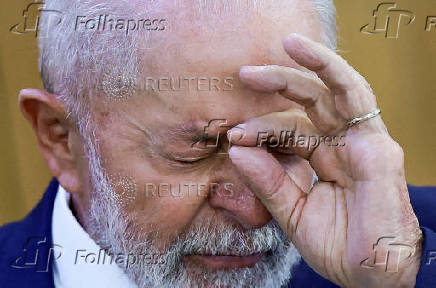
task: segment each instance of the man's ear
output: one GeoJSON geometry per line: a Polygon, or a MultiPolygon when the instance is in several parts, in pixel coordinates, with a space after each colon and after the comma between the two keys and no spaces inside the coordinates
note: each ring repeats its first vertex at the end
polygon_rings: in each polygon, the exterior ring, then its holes
{"type": "Polygon", "coordinates": [[[74,140],[78,138],[73,124],[66,120],[66,110],[64,105],[55,95],[42,90],[34,89],[22,89],[19,94],[19,107],[25,117],[31,124],[37,138],[39,148],[48,165],[53,175],[66,190],[72,193],[78,192],[81,190],[76,158],[71,148],[74,140]]]}

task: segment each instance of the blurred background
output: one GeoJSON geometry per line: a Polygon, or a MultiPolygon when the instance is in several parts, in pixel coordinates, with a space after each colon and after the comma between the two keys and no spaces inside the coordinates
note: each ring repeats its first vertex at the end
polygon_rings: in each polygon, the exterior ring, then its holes
{"type": "MultiPolygon", "coordinates": [[[[392,136],[404,149],[408,183],[414,185],[436,185],[436,17],[436,0],[404,0],[382,4],[383,2],[370,0],[335,0],[338,12],[339,44],[338,52],[368,80],[377,96],[384,120],[392,136]],[[377,16],[377,27],[375,22],[377,16]]],[[[40,199],[51,177],[49,171],[38,150],[36,141],[30,126],[20,114],[17,104],[17,95],[21,88],[42,88],[37,63],[38,53],[35,32],[23,33],[23,25],[11,29],[15,24],[24,23],[23,11],[32,0],[15,0],[4,3],[0,13],[0,124],[1,134],[0,149],[1,153],[0,170],[0,224],[20,219],[26,215],[40,199]]]]}

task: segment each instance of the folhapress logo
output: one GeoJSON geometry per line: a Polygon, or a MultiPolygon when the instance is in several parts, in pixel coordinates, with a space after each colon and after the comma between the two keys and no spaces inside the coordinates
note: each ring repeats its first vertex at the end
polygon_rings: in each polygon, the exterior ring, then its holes
{"type": "Polygon", "coordinates": [[[406,26],[410,24],[415,20],[415,16],[413,12],[405,10],[396,9],[398,4],[390,2],[384,2],[379,4],[375,10],[373,10],[373,17],[370,23],[365,25],[361,27],[360,32],[367,34],[379,34],[383,33],[386,38],[390,38],[395,39],[399,38],[400,29],[402,26],[406,26]]]}
{"type": "Polygon", "coordinates": [[[402,243],[395,242],[395,237],[387,237],[380,237],[374,245],[373,243],[373,250],[368,258],[364,259],[360,264],[363,268],[375,269],[379,269],[388,272],[398,272],[400,263],[413,256],[415,252],[415,248],[411,245],[402,243]]]}
{"type": "Polygon", "coordinates": [[[36,0],[28,4],[22,12],[23,21],[12,26],[9,30],[12,33],[17,34],[21,34],[34,33],[36,38],[37,34],[38,36],[39,30],[40,20],[42,13],[46,13],[48,18],[48,26],[61,24],[61,18],[62,12],[55,10],[49,9],[45,9],[43,1],[36,0]]]}
{"type": "MultiPolygon", "coordinates": [[[[192,143],[191,147],[196,149],[205,150],[213,148],[218,148],[224,134],[222,130],[230,131],[229,130],[231,127],[233,131],[235,131],[237,135],[228,134],[231,140],[236,142],[242,139],[245,135],[245,130],[237,126],[232,128],[228,123],[226,119],[213,119],[208,122],[208,125],[204,126],[203,134],[201,135],[201,139],[193,143],[192,143]],[[210,134],[214,131],[213,135],[210,134]]],[[[232,144],[228,143],[227,147],[221,147],[224,148],[216,152],[218,154],[227,154],[232,144]]]]}
{"type": "Polygon", "coordinates": [[[24,245],[23,244],[21,255],[14,259],[10,263],[10,267],[17,269],[31,269],[37,272],[49,272],[52,261],[58,259],[62,254],[62,246],[55,244],[49,244],[47,237],[34,236],[36,237],[29,237],[24,245]]]}

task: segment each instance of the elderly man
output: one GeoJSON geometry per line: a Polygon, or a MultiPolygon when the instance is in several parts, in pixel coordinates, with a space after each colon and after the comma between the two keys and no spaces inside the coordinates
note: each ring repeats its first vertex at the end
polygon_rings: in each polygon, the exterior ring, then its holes
{"type": "Polygon", "coordinates": [[[430,198],[434,188],[415,188],[406,185],[402,149],[390,136],[381,118],[374,95],[366,80],[335,53],[335,10],[331,0],[223,1],[180,0],[176,1],[96,1],[46,0],[44,11],[61,11],[61,21],[53,21],[49,13],[43,13],[39,36],[41,72],[45,90],[25,89],[19,95],[19,107],[34,129],[41,152],[55,178],[39,204],[24,220],[4,226],[0,231],[0,284],[7,287],[338,287],[436,287],[436,255],[431,249],[436,247],[434,200],[430,198]]]}

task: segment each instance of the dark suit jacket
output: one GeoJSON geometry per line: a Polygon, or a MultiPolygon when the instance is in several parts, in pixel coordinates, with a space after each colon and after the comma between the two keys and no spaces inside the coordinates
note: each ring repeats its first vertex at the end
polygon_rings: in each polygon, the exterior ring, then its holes
{"type": "MultiPolygon", "coordinates": [[[[20,221],[8,224],[0,228],[0,287],[18,287],[49,288],[54,287],[52,268],[53,258],[60,256],[56,254],[56,245],[52,243],[51,223],[54,201],[59,183],[53,178],[42,199],[27,217],[20,221]]],[[[422,259],[415,287],[436,287],[436,187],[417,187],[409,186],[410,198],[424,234],[424,241],[422,259]]],[[[293,270],[290,286],[294,288],[320,288],[339,287],[318,275],[302,260],[293,270]]]]}

